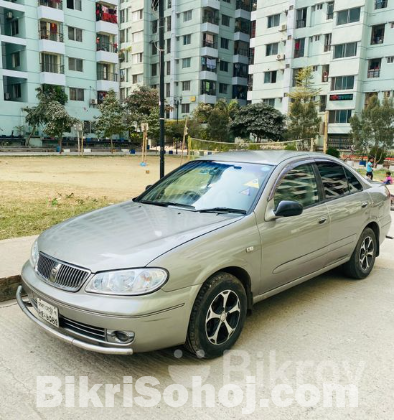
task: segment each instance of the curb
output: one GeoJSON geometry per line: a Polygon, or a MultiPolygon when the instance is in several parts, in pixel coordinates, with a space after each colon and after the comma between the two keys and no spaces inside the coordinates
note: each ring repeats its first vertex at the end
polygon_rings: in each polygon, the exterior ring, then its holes
{"type": "Polygon", "coordinates": [[[0,302],[6,301],[8,300],[15,299],[16,292],[17,288],[21,283],[21,276],[19,275],[14,275],[16,276],[12,276],[0,279],[0,302]]]}

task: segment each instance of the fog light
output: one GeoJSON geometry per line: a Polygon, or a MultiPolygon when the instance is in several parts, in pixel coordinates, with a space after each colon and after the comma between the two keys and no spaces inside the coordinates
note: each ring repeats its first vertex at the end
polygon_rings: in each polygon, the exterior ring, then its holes
{"type": "Polygon", "coordinates": [[[134,339],[135,335],[134,332],[128,331],[108,330],[106,330],[106,335],[108,343],[109,342],[125,344],[131,343],[134,339]]]}

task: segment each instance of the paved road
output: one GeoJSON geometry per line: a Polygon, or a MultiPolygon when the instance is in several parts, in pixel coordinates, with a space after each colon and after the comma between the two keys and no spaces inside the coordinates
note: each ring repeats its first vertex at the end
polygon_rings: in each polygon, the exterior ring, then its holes
{"type": "MultiPolygon", "coordinates": [[[[261,399],[266,407],[259,408],[249,418],[282,419],[374,419],[381,420],[393,418],[394,406],[394,240],[387,240],[372,275],[364,281],[350,281],[337,271],[326,274],[259,304],[247,321],[245,329],[232,354],[223,359],[208,361],[195,360],[175,349],[128,357],[108,356],[88,353],[55,340],[36,328],[21,312],[13,300],[0,307],[0,419],[86,419],[94,417],[98,419],[116,418],[185,419],[239,419],[253,407],[253,384],[249,383],[248,402],[235,400],[236,407],[230,407],[233,396],[246,398],[245,376],[253,376],[259,385],[256,392],[258,405],[261,399]],[[83,407],[78,398],[83,389],[83,376],[88,376],[89,388],[96,384],[119,384],[123,394],[115,393],[113,409],[109,397],[106,408],[83,407]],[[37,378],[41,376],[54,376],[58,378],[62,400],[58,407],[36,407],[36,397],[43,394],[37,390],[37,378]],[[345,408],[338,408],[335,398],[331,409],[321,397],[324,391],[323,384],[330,382],[346,386],[353,383],[358,391],[358,399],[345,398],[345,408]],[[193,395],[190,386],[193,375],[215,388],[212,408],[206,408],[204,393],[202,408],[198,407],[197,391],[193,395]],[[153,376],[161,383],[155,386],[158,393],[150,400],[155,407],[141,407],[143,390],[140,386],[144,376],[153,376]],[[72,400],[72,386],[68,384],[69,393],[65,394],[65,378],[75,380],[75,405],[72,400]],[[172,407],[177,395],[170,385],[175,383],[180,385],[180,407],[172,407]],[[232,394],[223,385],[229,383],[240,386],[232,394]],[[122,407],[132,401],[128,389],[134,389],[134,407],[122,407]],[[123,385],[123,376],[132,377],[133,384],[128,387],[123,385]],[[230,367],[241,369],[226,377],[230,367]],[[306,407],[309,396],[314,404],[310,407],[306,407]],[[352,403],[359,407],[348,407],[352,403]]],[[[105,389],[102,385],[98,390],[95,402],[105,404],[105,389]]]]}

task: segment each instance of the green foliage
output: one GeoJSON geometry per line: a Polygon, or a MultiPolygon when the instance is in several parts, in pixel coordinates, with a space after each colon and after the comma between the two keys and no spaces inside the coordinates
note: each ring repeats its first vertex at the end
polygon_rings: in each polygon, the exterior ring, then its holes
{"type": "Polygon", "coordinates": [[[165,125],[166,139],[169,141],[178,141],[182,140],[184,131],[185,121],[186,120],[178,120],[178,122],[175,120],[166,120],[165,125]]]}
{"type": "Polygon", "coordinates": [[[338,158],[340,157],[340,153],[338,149],[331,147],[327,149],[326,154],[330,155],[334,157],[338,158]]]}
{"type": "Polygon", "coordinates": [[[285,127],[285,116],[274,108],[262,102],[241,107],[237,111],[230,125],[231,129],[235,136],[246,138],[251,134],[256,137],[258,141],[265,139],[277,141],[283,138],[285,127]]]}
{"type": "Polygon", "coordinates": [[[64,105],[56,101],[52,101],[47,104],[48,107],[46,117],[46,124],[44,130],[47,135],[54,137],[59,139],[59,144],[61,150],[62,147],[62,140],[64,132],[70,132],[73,125],[81,122],[75,118],[70,116],[66,110],[64,105]]]}
{"type": "Polygon", "coordinates": [[[386,150],[382,148],[374,146],[370,149],[369,154],[369,155],[375,159],[375,164],[382,164],[386,158],[388,154],[386,150]]]}
{"type": "Polygon", "coordinates": [[[99,105],[99,109],[102,114],[96,118],[96,130],[99,135],[105,138],[109,138],[111,141],[111,149],[113,149],[112,142],[113,136],[117,135],[121,136],[126,130],[126,126],[124,120],[124,111],[122,105],[118,99],[115,92],[112,90],[110,90],[105,97],[102,104],[99,105]]]}
{"type": "Polygon", "coordinates": [[[381,103],[376,95],[373,95],[369,100],[367,105],[360,115],[356,114],[350,118],[351,131],[350,135],[356,150],[364,154],[369,154],[373,156],[376,162],[380,159],[381,151],[385,152],[393,147],[394,135],[394,108],[393,101],[386,98],[381,103]]]}
{"type": "Polygon", "coordinates": [[[286,150],[292,151],[296,151],[297,149],[296,143],[294,142],[292,143],[290,143],[286,144],[285,149],[286,150]]]}
{"type": "MultiPolygon", "coordinates": [[[[53,124],[53,118],[51,109],[54,107],[58,109],[57,105],[53,105],[54,103],[63,106],[68,102],[68,97],[61,86],[48,85],[44,85],[36,89],[36,96],[39,102],[37,106],[23,108],[23,110],[26,114],[25,119],[26,123],[32,127],[31,133],[25,145],[28,146],[30,141],[31,135],[35,132],[36,128],[42,125],[45,125],[51,121],[53,124]]],[[[53,127],[48,129],[52,131],[53,127]]]]}
{"type": "Polygon", "coordinates": [[[306,139],[304,140],[315,138],[319,133],[321,120],[318,114],[316,101],[314,99],[321,91],[313,88],[313,82],[312,67],[306,67],[298,71],[296,78],[296,89],[289,95],[292,101],[290,107],[288,131],[291,138],[296,139],[306,139]]]}

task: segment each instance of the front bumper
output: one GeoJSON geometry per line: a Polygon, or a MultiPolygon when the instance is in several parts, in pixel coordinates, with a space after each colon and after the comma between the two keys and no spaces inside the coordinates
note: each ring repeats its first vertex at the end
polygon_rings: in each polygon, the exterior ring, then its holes
{"type": "Polygon", "coordinates": [[[50,326],[43,321],[42,321],[31,312],[28,308],[34,306],[29,302],[23,301],[22,294],[23,289],[20,285],[17,290],[16,296],[17,302],[22,310],[31,320],[44,329],[44,331],[55,337],[59,339],[82,349],[107,354],[129,355],[133,354],[133,349],[125,347],[126,348],[116,347],[105,347],[90,343],[79,340],[69,335],[63,333],[50,326]]]}
{"type": "Polygon", "coordinates": [[[114,296],[96,295],[84,292],[84,286],[77,292],[69,292],[58,289],[45,283],[38,277],[28,261],[22,269],[22,285],[18,290],[17,297],[18,303],[24,313],[33,321],[51,335],[76,346],[88,350],[108,354],[121,354],[126,355],[135,353],[155,350],[183,344],[186,340],[187,329],[191,311],[199,286],[194,286],[170,292],[158,291],[149,295],[124,297],[114,296]],[[37,297],[58,308],[60,322],[60,328],[52,326],[35,314],[35,306],[37,297]],[[134,340],[129,344],[120,344],[107,341],[105,337],[107,330],[132,331],[135,335],[134,340]],[[78,327],[96,329],[103,332],[103,337],[98,338],[82,331],[70,328],[70,323],[74,323],[78,327]],[[27,295],[28,301],[22,299],[23,290],[27,295]]]}

